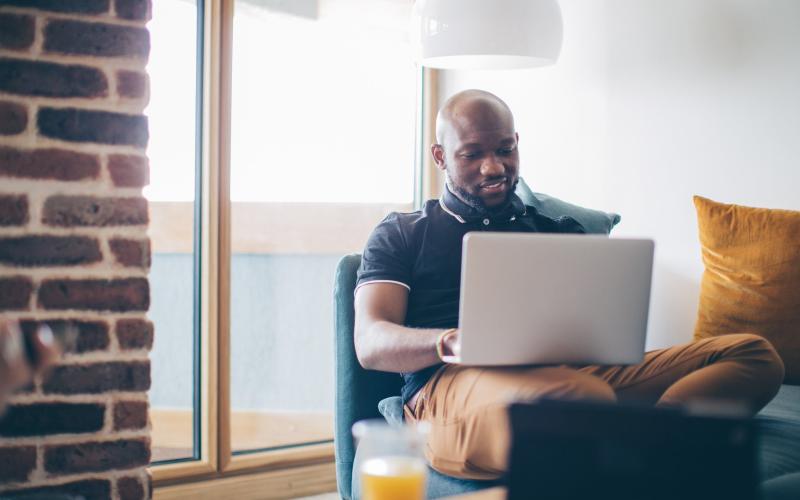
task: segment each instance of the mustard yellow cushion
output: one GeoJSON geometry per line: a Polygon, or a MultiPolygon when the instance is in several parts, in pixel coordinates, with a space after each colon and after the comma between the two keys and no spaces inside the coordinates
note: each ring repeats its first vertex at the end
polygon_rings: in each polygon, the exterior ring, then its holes
{"type": "Polygon", "coordinates": [[[705,270],[702,278],[698,318],[695,330],[695,339],[699,339],[733,333],[753,333],[763,336],[771,342],[783,359],[786,369],[786,383],[800,384],[800,212],[795,211],[757,208],[720,203],[695,195],[694,200],[697,211],[702,254],[705,270]]]}

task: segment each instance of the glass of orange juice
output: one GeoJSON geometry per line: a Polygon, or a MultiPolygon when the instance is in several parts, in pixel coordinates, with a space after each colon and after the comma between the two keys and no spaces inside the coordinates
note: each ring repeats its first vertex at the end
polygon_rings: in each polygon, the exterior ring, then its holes
{"type": "Polygon", "coordinates": [[[353,434],[356,439],[358,448],[358,462],[355,468],[360,477],[362,500],[424,500],[426,491],[427,467],[423,454],[428,428],[424,425],[410,426],[406,425],[396,426],[390,425],[382,420],[364,420],[356,423],[353,427],[353,434]]]}

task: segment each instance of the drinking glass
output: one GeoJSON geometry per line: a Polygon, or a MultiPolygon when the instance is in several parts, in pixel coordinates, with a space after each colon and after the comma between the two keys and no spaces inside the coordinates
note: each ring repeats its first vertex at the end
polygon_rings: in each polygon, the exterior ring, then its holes
{"type": "Polygon", "coordinates": [[[352,430],[358,446],[358,461],[356,469],[360,481],[363,500],[424,500],[426,491],[427,467],[423,454],[429,428],[424,422],[413,426],[407,425],[391,425],[382,420],[366,420],[355,423],[352,430]]]}

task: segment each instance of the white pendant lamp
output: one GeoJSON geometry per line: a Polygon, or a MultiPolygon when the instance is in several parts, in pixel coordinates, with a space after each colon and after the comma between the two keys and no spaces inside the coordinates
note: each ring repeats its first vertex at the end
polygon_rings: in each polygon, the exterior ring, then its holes
{"type": "Polygon", "coordinates": [[[412,24],[412,40],[417,44],[418,60],[423,66],[448,69],[511,69],[541,66],[555,63],[559,55],[562,41],[562,21],[560,9],[556,0],[416,0],[412,24]]]}

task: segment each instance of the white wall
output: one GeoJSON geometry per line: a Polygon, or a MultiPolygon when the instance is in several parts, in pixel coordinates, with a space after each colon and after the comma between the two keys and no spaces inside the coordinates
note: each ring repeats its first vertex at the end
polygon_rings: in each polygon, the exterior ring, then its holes
{"type": "Polygon", "coordinates": [[[520,137],[522,174],[535,190],[549,193],[570,201],[623,214],[614,236],[645,236],[655,238],[657,245],[648,344],[649,349],[689,340],[693,330],[702,268],[692,194],[699,194],[722,202],[800,210],[800,2],[793,0],[560,0],[564,21],[564,44],[559,64],[548,68],[502,72],[443,72],[440,98],[466,88],[482,88],[496,93],[513,108],[520,137]]]}

